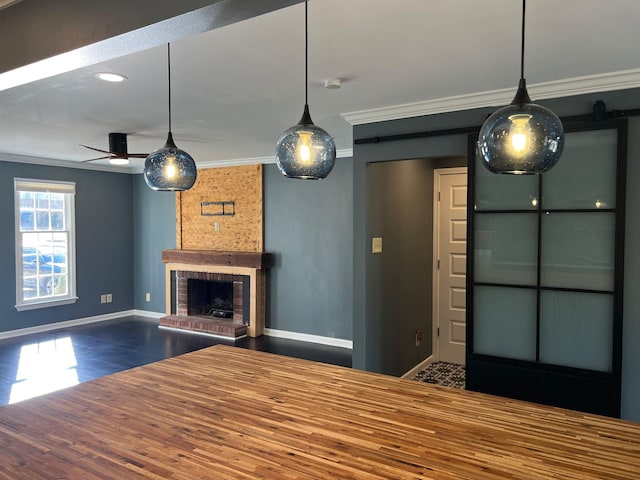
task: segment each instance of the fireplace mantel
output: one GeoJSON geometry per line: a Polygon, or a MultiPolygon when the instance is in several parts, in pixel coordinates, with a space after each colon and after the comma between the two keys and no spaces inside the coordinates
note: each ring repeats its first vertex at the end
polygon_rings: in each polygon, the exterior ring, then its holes
{"type": "Polygon", "coordinates": [[[200,265],[218,265],[251,268],[263,270],[270,268],[272,264],[272,256],[270,253],[256,252],[234,252],[201,250],[163,250],[162,255],[162,261],[165,263],[174,263],[200,265]]]}
{"type": "Polygon", "coordinates": [[[247,328],[247,336],[256,337],[262,335],[264,330],[265,272],[272,264],[272,254],[259,252],[237,252],[198,250],[163,250],[162,259],[166,269],[166,306],[167,318],[174,317],[176,312],[172,312],[171,297],[173,293],[171,285],[171,271],[201,272],[238,275],[245,275],[249,277],[249,293],[250,322],[247,328]]]}

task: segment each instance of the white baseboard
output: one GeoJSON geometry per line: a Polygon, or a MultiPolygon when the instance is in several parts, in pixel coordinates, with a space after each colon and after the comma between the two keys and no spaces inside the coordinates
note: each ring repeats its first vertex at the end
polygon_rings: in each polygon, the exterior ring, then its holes
{"type": "Polygon", "coordinates": [[[27,335],[47,332],[61,329],[76,326],[100,322],[111,320],[134,315],[135,310],[129,310],[106,314],[59,322],[43,325],[1,332],[0,333],[0,339],[7,339],[27,335]]]}
{"type": "MultiPolygon", "coordinates": [[[[43,333],[66,328],[117,319],[129,316],[136,316],[151,319],[158,319],[166,315],[165,313],[140,310],[133,309],[106,314],[37,326],[2,332],[0,332],[0,340],[33,334],[43,333]]],[[[353,342],[350,340],[299,333],[273,329],[265,329],[264,334],[268,336],[283,338],[351,349],[353,348],[353,342]]],[[[228,339],[228,337],[220,337],[228,339]]]]}
{"type": "Polygon", "coordinates": [[[353,342],[350,340],[341,339],[337,338],[320,336],[287,331],[265,328],[263,333],[268,336],[276,337],[308,342],[315,343],[344,348],[351,349],[353,348],[353,342]]]}
{"type": "Polygon", "coordinates": [[[412,378],[429,365],[435,361],[434,355],[431,355],[424,360],[401,376],[401,378],[409,379],[412,378]]]}
{"type": "Polygon", "coordinates": [[[166,316],[167,314],[163,312],[156,312],[133,309],[131,314],[135,316],[147,317],[148,318],[159,319],[166,316]]]}

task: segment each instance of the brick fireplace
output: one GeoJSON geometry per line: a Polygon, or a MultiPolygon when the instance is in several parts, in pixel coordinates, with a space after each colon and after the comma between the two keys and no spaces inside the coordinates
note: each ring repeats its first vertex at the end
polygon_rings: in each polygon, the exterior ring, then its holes
{"type": "Polygon", "coordinates": [[[162,257],[166,267],[167,315],[160,320],[160,327],[179,329],[231,338],[238,338],[246,335],[254,337],[263,335],[265,308],[265,271],[271,266],[271,255],[264,253],[242,252],[225,252],[194,250],[165,250],[162,257]]]}

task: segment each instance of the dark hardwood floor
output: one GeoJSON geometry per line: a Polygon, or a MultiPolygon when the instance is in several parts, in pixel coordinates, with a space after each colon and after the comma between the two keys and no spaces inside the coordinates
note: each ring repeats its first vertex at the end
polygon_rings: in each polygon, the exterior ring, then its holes
{"type": "Polygon", "coordinates": [[[159,321],[138,317],[127,317],[122,319],[80,326],[39,334],[0,340],[0,405],[4,405],[94,379],[102,376],[164,359],[217,344],[224,344],[350,367],[351,363],[351,350],[347,349],[272,337],[246,338],[234,341],[161,329],[157,327],[159,321]]]}

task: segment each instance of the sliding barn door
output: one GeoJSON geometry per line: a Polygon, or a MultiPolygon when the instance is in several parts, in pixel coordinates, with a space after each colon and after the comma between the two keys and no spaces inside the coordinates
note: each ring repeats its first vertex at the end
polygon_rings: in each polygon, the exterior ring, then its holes
{"type": "Polygon", "coordinates": [[[529,176],[495,175],[488,172],[477,158],[472,163],[470,201],[469,255],[467,338],[467,387],[471,389],[612,416],[620,415],[621,344],[625,174],[626,156],[626,120],[566,126],[566,138],[564,152],[558,164],[546,174],[529,176]]]}

